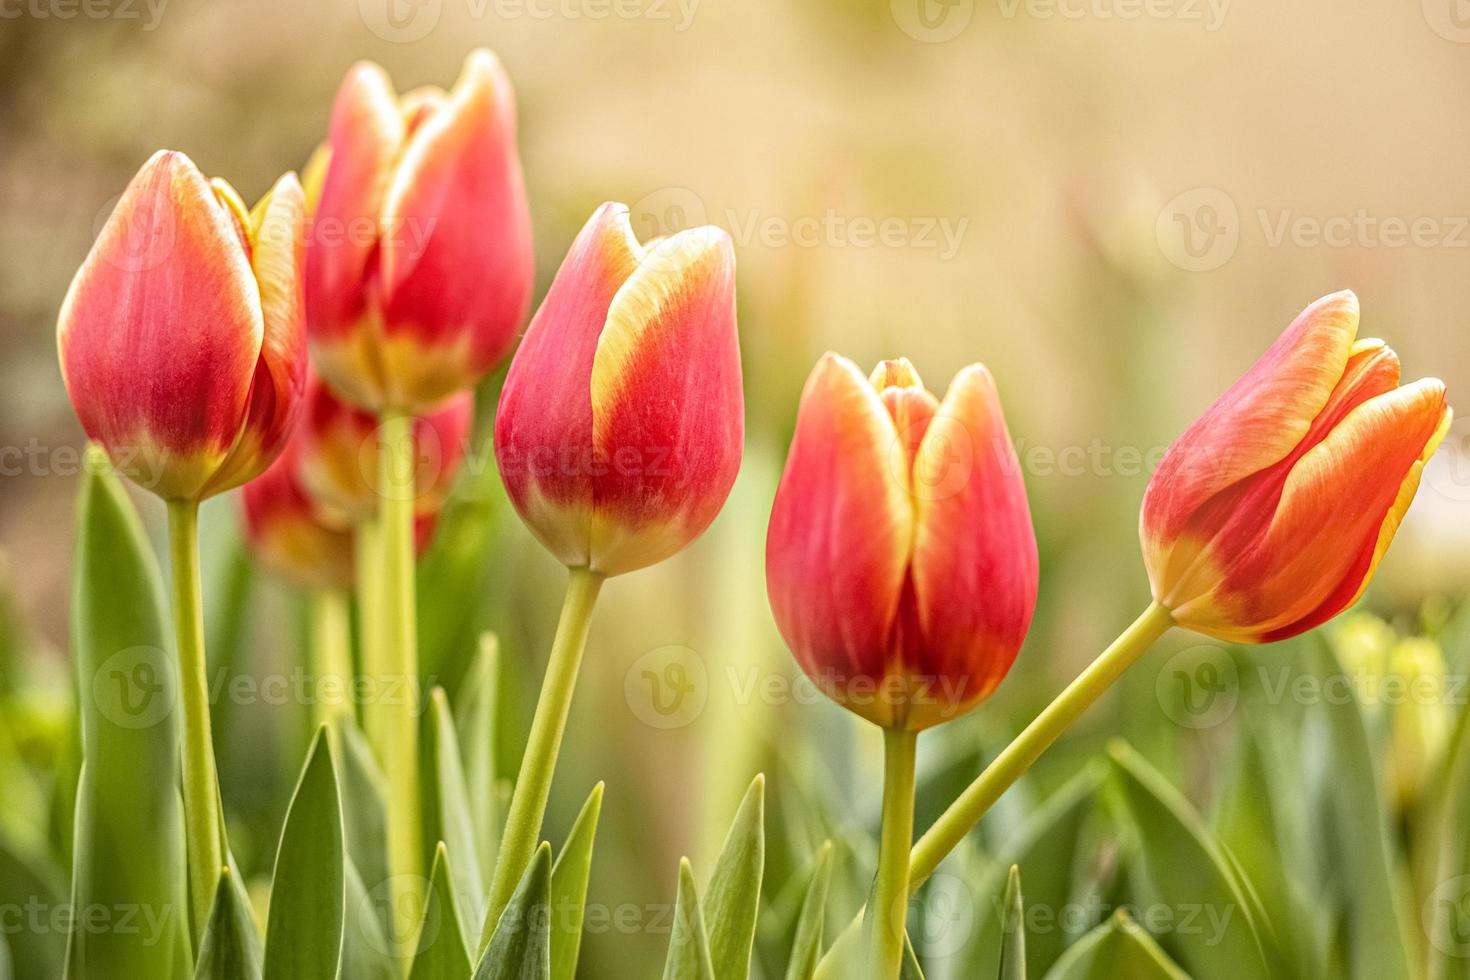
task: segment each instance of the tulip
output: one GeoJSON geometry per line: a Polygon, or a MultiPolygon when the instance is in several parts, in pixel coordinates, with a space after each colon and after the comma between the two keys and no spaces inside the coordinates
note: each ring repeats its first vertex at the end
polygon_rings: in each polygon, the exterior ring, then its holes
{"type": "Polygon", "coordinates": [[[1034,610],[1038,583],[1038,556],[1023,480],[992,378],[981,364],[958,373],[942,402],[927,390],[908,360],[883,361],[867,379],[852,362],[830,352],[817,364],[802,393],[795,434],[773,507],[765,551],[767,588],[778,627],[803,669],[829,697],[885,730],[885,770],[880,849],[870,929],[869,970],[873,978],[897,978],[903,945],[914,809],[914,766],[917,732],[959,715],[993,692],[1007,673],[1024,639],[1034,610]]]}
{"type": "Polygon", "coordinates": [[[1142,509],[1141,538],[1154,598],[1179,625],[1231,642],[1264,643],[1296,635],[1321,624],[1353,604],[1364,592],[1415,494],[1424,465],[1447,432],[1452,416],[1442,381],[1427,378],[1401,387],[1398,357],[1381,340],[1356,338],[1359,320],[1357,297],[1345,291],[1319,299],[1299,315],[1261,359],[1173,444],[1150,481],[1142,509]]]}
{"type": "Polygon", "coordinates": [[[980,364],[966,368],[954,379],[942,403],[926,389],[907,360],[883,362],[868,379],[847,359],[828,353],[813,371],[802,395],[794,439],[773,507],[767,541],[766,578],[776,623],[806,673],[831,697],[878,726],[918,731],[957,716],[993,692],[1010,668],[1029,627],[1039,586],[1037,549],[1021,474],[991,375],[980,364]]]}
{"type": "MultiPolygon", "coordinates": [[[[309,386],[299,437],[299,467],[301,480],[316,505],[339,524],[355,527],[376,517],[380,506],[378,421],[373,415],[339,399],[326,385],[317,381],[309,386]]],[[[474,404],[472,391],[460,391],[414,420],[414,512],[421,518],[436,514],[445,502],[464,455],[470,433],[474,404]]]]}
{"type": "Polygon", "coordinates": [[[528,308],[534,272],[529,209],[515,143],[515,108],[511,85],[497,58],[481,49],[469,55],[457,85],[448,93],[423,88],[399,98],[381,67],[361,62],[346,75],[333,106],[328,140],[307,171],[314,212],[306,259],[307,316],[314,362],[333,387],[351,402],[372,412],[421,410],[478,381],[506,355],[528,308]]]}
{"type": "Polygon", "coordinates": [[[259,560],[273,571],[297,586],[309,589],[347,588],[351,585],[354,567],[352,534],[349,530],[327,518],[303,485],[300,475],[300,442],[298,438],[268,470],[243,488],[241,501],[246,541],[259,560]]]}
{"type": "Polygon", "coordinates": [[[626,206],[610,203],[598,208],[574,242],[509,369],[494,425],[496,458],[510,499],[536,537],[571,571],[566,599],[502,838],[481,945],[486,945],[536,846],[595,599],[605,576],[629,572],[668,558],[689,544],[713,521],[731,489],[740,463],[743,439],[743,400],[735,314],[733,245],[728,235],[712,227],[694,228],[645,246],[633,235],[626,206]]]}
{"type": "Polygon", "coordinates": [[[103,447],[118,469],[168,502],[173,600],[183,708],[182,784],[189,845],[190,896],[196,940],[206,921],[227,852],[210,724],[197,537],[198,501],[258,476],[280,454],[299,411],[305,368],[301,291],[304,196],[295,176],[288,173],[250,210],[224,180],[207,181],[184,154],[165,150],[152,156],[126,188],[73,281],[60,311],[57,336],[63,379],[87,436],[103,447]]]}
{"type": "Polygon", "coordinates": [[[305,365],[301,291],[303,196],[294,174],[287,174],[248,212],[233,189],[222,180],[207,181],[184,154],[161,150],[142,167],[123,193],[71,285],[60,313],[57,336],[63,379],[86,434],[105,449],[120,472],[167,500],[196,501],[242,484],[264,470],[281,451],[300,407],[305,365]]]}
{"type": "Polygon", "coordinates": [[[743,402],[735,315],[733,246],[727,234],[710,226],[688,230],[645,247],[636,241],[625,206],[609,203],[598,209],[575,240],[510,367],[495,422],[495,453],[510,499],[533,533],[563,564],[607,577],[661,562],[686,546],[710,524],[725,501],[739,467],[743,440],[743,402]]]}

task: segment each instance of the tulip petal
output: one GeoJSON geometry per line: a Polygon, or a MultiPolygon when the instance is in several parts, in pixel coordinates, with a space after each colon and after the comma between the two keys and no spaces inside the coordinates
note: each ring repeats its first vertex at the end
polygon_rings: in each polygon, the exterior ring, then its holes
{"type": "Polygon", "coordinates": [[[911,570],[920,636],[904,638],[905,670],[912,676],[946,680],[953,689],[932,706],[939,716],[927,717],[918,705],[907,727],[926,727],[950,717],[990,694],[1006,675],[1028,631],[1037,596],[1039,569],[1037,548],[1022,474],[992,377],[983,366],[973,365],[957,374],[918,448],[913,471],[915,530],[911,570]]]}
{"type": "Polygon", "coordinates": [[[238,486],[262,472],[281,452],[301,410],[306,365],[302,286],[305,197],[294,173],[283,175],[250,215],[251,259],[263,316],[263,338],[246,415],[237,444],[203,491],[206,496],[238,486]]]}
{"type": "Polygon", "coordinates": [[[848,681],[858,677],[874,683],[888,675],[889,642],[907,572],[915,521],[907,487],[893,479],[888,464],[897,433],[877,394],[852,361],[827,353],[814,370],[802,394],[795,434],[771,514],[766,549],[766,578],[771,604],[778,628],[807,673],[828,694],[879,725],[891,721],[892,702],[884,698],[848,699],[848,681]]]}
{"type": "Polygon", "coordinates": [[[361,61],[347,73],[334,102],[325,153],[329,156],[307,244],[305,293],[312,345],[317,365],[335,386],[363,405],[372,403],[381,387],[381,339],[370,308],[371,273],[380,233],[380,217],[386,187],[405,140],[405,123],[390,81],[379,65],[361,61]]]}
{"type": "Polygon", "coordinates": [[[1350,290],[1328,295],[1307,307],[1257,362],[1172,445],[1151,479],[1142,507],[1141,534],[1145,562],[1158,595],[1162,571],[1168,566],[1170,549],[1199,508],[1226,488],[1284,459],[1302,441],[1328,401],[1349,360],[1359,321],[1358,302],[1350,290]]]}
{"type": "Polygon", "coordinates": [[[179,152],[164,151],[151,158],[130,183],[70,287],[59,317],[58,337],[64,381],[85,431],[108,449],[116,465],[132,479],[165,498],[195,498],[234,444],[246,406],[263,335],[261,300],[232,216],[190,160],[179,152]]]}
{"type": "Polygon", "coordinates": [[[594,357],[591,376],[592,451],[599,470],[593,478],[592,568],[609,575],[651,565],[679,551],[708,526],[722,507],[738,471],[743,445],[743,399],[734,297],[735,256],[729,235],[718,229],[705,227],[680,232],[644,253],[641,262],[614,297],[594,357]]]}
{"type": "Polygon", "coordinates": [[[578,235],[530,325],[509,370],[497,411],[494,440],[497,462],[508,493],[519,514],[543,544],[563,563],[576,568],[590,564],[593,465],[588,458],[593,440],[591,390],[594,358],[613,298],[637,266],[642,250],[632,232],[626,206],[609,203],[598,208],[578,235]]]}
{"type": "Polygon", "coordinates": [[[292,445],[258,477],[245,485],[241,495],[247,540],[258,559],[277,573],[298,585],[310,588],[340,588],[352,584],[354,570],[352,533],[344,527],[333,526],[321,520],[312,501],[297,479],[297,442],[292,445]]]}
{"type": "Polygon", "coordinates": [[[387,396],[395,407],[410,409],[440,400],[451,392],[474,382],[507,353],[529,306],[534,273],[529,208],[515,142],[515,106],[510,82],[496,57],[482,49],[469,55],[460,79],[442,107],[425,118],[413,132],[384,199],[380,258],[387,396]]]}

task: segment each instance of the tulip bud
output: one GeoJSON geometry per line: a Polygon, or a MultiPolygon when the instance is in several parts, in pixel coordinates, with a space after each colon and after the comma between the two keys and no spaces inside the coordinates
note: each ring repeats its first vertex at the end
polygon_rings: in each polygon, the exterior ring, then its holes
{"type": "Polygon", "coordinates": [[[906,360],[883,362],[867,380],[850,360],[829,353],[819,362],[803,390],[794,437],[771,515],[766,552],[767,588],[777,625],[805,672],[833,699],[881,727],[920,730],[958,716],[994,691],[1013,663],[1031,622],[1038,588],[1038,555],[1021,472],[990,373],[979,364],[958,373],[942,402],[927,390],[906,360]]]}
{"type": "Polygon", "coordinates": [[[294,174],[286,174],[249,212],[224,181],[207,181],[184,154],[161,150],[144,165],[123,194],[74,279],[59,315],[58,342],[62,374],[71,400],[87,436],[104,447],[117,468],[140,485],[168,500],[198,500],[242,484],[263,471],[280,454],[300,406],[305,367],[301,293],[303,196],[294,174]]]}
{"type": "Polygon", "coordinates": [[[1173,444],[1152,478],[1142,506],[1141,536],[1154,599],[1171,612],[1177,624],[1227,641],[1257,643],[1287,638],[1319,625],[1353,604],[1366,588],[1417,489],[1424,464],[1447,433],[1451,416],[1442,382],[1429,378],[1401,387],[1397,355],[1379,340],[1357,340],[1358,303],[1351,291],[1319,299],[1297,318],[1258,362],[1173,444]]]}
{"type": "Polygon", "coordinates": [[[499,362],[511,346],[529,304],[534,272],[529,211],[515,140],[515,107],[510,83],[495,55],[480,49],[469,56],[457,85],[447,94],[428,88],[397,98],[387,76],[378,66],[362,62],[350,71],[337,94],[326,147],[313,158],[309,184],[315,208],[306,261],[307,316],[315,364],[332,386],[356,405],[372,411],[417,411],[475,383],[499,362]]]}
{"type": "MultiPolygon", "coordinates": [[[[309,386],[299,433],[301,481],[321,509],[339,523],[352,526],[377,515],[380,506],[379,481],[379,422],[374,416],[337,398],[326,385],[315,379],[309,386]]],[[[414,421],[415,512],[421,516],[437,513],[446,499],[467,447],[475,400],[472,391],[460,391],[414,421]]]]}
{"type": "Polygon", "coordinates": [[[329,523],[301,484],[299,477],[300,440],[292,440],[291,445],[265,473],[244,486],[242,493],[242,507],[246,539],[252,551],[263,564],[295,585],[306,588],[344,588],[352,585],[354,569],[354,540],[350,529],[329,523]]]}
{"type": "Polygon", "coordinates": [[[635,240],[625,206],[606,203],[595,213],[574,242],[509,369],[495,424],[495,455],[511,501],[536,536],[562,563],[611,576],[651,565],[680,551],[709,525],[725,501],[740,465],[743,439],[743,400],[735,314],[733,246],[727,234],[710,226],[687,230],[646,247],[635,240]]]}

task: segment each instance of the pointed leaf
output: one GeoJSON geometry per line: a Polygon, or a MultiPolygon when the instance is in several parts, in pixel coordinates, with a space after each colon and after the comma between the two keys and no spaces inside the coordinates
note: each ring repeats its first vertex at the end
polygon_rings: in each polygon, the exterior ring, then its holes
{"type": "Polygon", "coordinates": [[[239,891],[232,873],[226,868],[221,875],[208,922],[204,931],[194,975],[195,980],[260,980],[262,968],[260,946],[249,908],[241,903],[239,891]]]}
{"type": "Polygon", "coordinates": [[[1142,930],[1126,913],[1120,911],[1107,922],[1099,926],[1080,940],[1064,954],[1046,976],[1046,980],[1116,980],[1121,977],[1130,980],[1190,980],[1190,976],[1177,966],[1147,933],[1142,930]]]}
{"type": "Polygon", "coordinates": [[[395,922],[388,899],[391,886],[383,879],[373,892],[367,888],[350,855],[345,862],[346,879],[342,965],[340,975],[345,980],[400,980],[401,971],[388,930],[395,922]]]}
{"type": "Polygon", "coordinates": [[[716,980],[706,927],[689,862],[685,857],[680,863],[678,888],[675,907],[675,917],[662,980],[716,980]]]}
{"type": "Polygon", "coordinates": [[[132,504],[99,451],[91,449],[82,488],[73,589],[71,635],[78,673],[83,763],[77,789],[72,876],[73,909],[133,909],[157,924],[158,935],[151,929],[69,929],[66,976],[72,980],[164,980],[191,976],[189,913],[186,896],[183,817],[178,791],[178,687],[159,569],[132,504]]]}
{"type": "Polygon", "coordinates": [[[476,833],[459,752],[458,737],[445,691],[437,686],[431,694],[424,744],[424,824],[426,842],[444,842],[452,860],[450,866],[456,874],[455,892],[459,899],[459,913],[464,934],[480,935],[484,915],[486,887],[480,873],[481,865],[476,839],[476,833]]]}
{"type": "Polygon", "coordinates": [[[460,687],[456,712],[460,750],[475,829],[475,838],[479,842],[481,879],[488,882],[493,877],[493,864],[499,848],[500,823],[497,793],[496,741],[499,689],[499,644],[495,633],[487,633],[481,635],[477,654],[460,687]]]}
{"type": "Polygon", "coordinates": [[[1026,980],[1026,937],[1024,925],[1024,913],[1019,866],[1012,865],[1009,872],[1003,905],[1002,942],[998,974],[999,980],[1026,980]]]}
{"type": "Polygon", "coordinates": [[[431,874],[431,882],[411,973],[410,980],[469,980],[472,967],[469,950],[462,927],[447,850],[442,841],[437,848],[431,874]]]}
{"type": "Polygon", "coordinates": [[[551,944],[551,980],[574,980],[582,936],[584,912],[594,844],[605,785],[600,782],[594,786],[579,814],[552,871],[550,908],[553,913],[551,944]]]}
{"type": "Polygon", "coordinates": [[[798,920],[795,938],[785,980],[811,980],[820,957],[826,914],[826,903],[831,873],[832,843],[826,840],[819,850],[798,920]]]}
{"type": "Polygon", "coordinates": [[[339,720],[332,730],[336,738],[334,755],[342,804],[347,853],[364,882],[376,886],[388,878],[386,781],[364,733],[351,721],[339,720]]]}
{"type": "Polygon", "coordinates": [[[290,804],[277,853],[270,903],[263,974],[264,980],[336,980],[342,957],[346,898],[345,835],[330,742],[323,727],[313,739],[308,758],[290,804]]]}
{"type": "Polygon", "coordinates": [[[764,863],[764,775],[758,774],[752,782],[738,809],[716,864],[704,903],[710,925],[710,953],[717,980],[747,980],[758,914],[764,863]]]}
{"type": "Polygon", "coordinates": [[[474,980],[547,980],[550,976],[550,918],[549,901],[551,870],[551,853],[549,845],[542,842],[497,925],[489,945],[475,971],[474,980]]]}

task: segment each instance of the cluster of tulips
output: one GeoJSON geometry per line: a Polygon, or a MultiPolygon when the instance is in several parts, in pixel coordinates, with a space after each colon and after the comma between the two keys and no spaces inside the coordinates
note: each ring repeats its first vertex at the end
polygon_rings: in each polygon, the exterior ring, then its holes
{"type": "MultiPolygon", "coordinates": [[[[639,243],[623,206],[606,203],[587,220],[521,337],[533,290],[532,224],[516,147],[513,89],[496,58],[477,51],[450,92],[425,87],[400,96],[377,66],[357,65],[341,84],[324,144],[298,177],[288,173],[253,207],[178,151],[156,153],[128,186],[73,283],[61,311],[57,338],[65,384],[84,429],[120,472],[167,502],[181,714],[178,774],[187,839],[187,924],[176,976],[366,977],[342,933],[301,901],[273,895],[263,945],[240,892],[221,806],[211,732],[196,524],[201,500],[240,487],[248,539],[261,561],[317,597],[337,637],[318,673],[417,686],[414,565],[471,442],[472,390],[515,349],[494,418],[493,451],[510,501],[537,539],[569,569],[567,593],[518,776],[485,874],[441,871],[476,864],[424,795],[445,748],[422,746],[417,695],[328,712],[297,792],[298,805],[353,754],[359,722],[387,802],[383,881],[337,872],[336,891],[387,887],[395,910],[414,919],[389,959],[400,977],[571,977],[577,942],[523,914],[550,874],[540,830],[600,583],[674,556],[712,523],[737,477],[744,436],[733,242],[711,226],[639,243]],[[415,939],[420,911],[439,901],[459,926],[415,939]]],[[[1028,726],[915,842],[913,835],[917,733],[963,714],[998,689],[1024,642],[1038,594],[1038,556],[1024,484],[993,376],[978,363],[959,372],[941,400],[904,358],[881,362],[869,376],[835,353],[822,357],[807,382],[769,526],[765,575],[775,621],[802,668],[825,693],[885,733],[881,846],[867,910],[825,951],[809,943],[790,975],[899,977],[909,897],[1043,751],[1172,625],[1237,643],[1266,643],[1314,628],[1353,604],[1369,583],[1451,418],[1443,385],[1431,379],[1400,386],[1398,358],[1381,341],[1359,339],[1357,298],[1345,291],[1317,301],[1167,452],[1142,501],[1141,538],[1153,599],[1141,616],[1028,726]]],[[[725,891],[703,919],[686,872],[667,976],[733,979],[747,970],[753,917],[725,891]]],[[[111,967],[72,955],[71,976],[104,977],[111,967]]],[[[305,859],[288,822],[277,864],[305,859]]],[[[330,811],[340,849],[345,802],[330,811]]]]}

